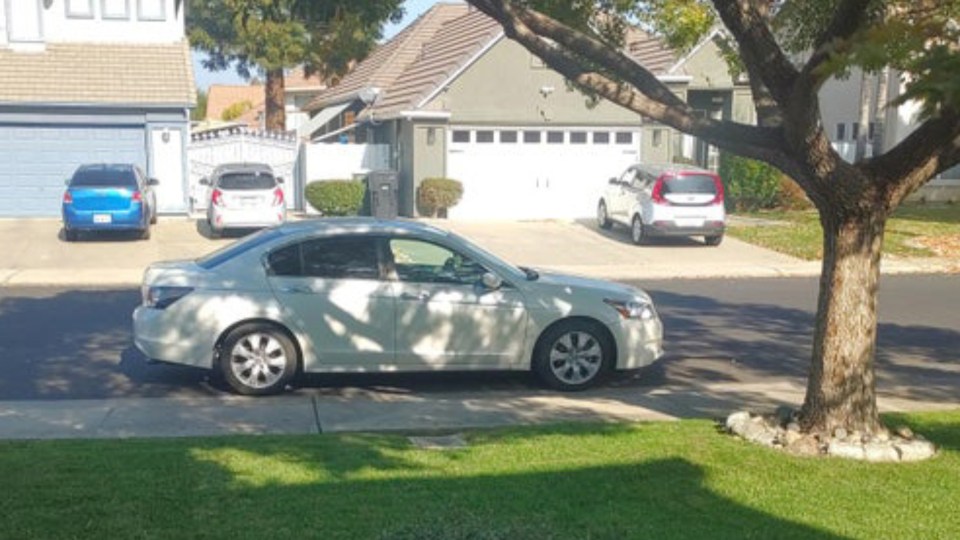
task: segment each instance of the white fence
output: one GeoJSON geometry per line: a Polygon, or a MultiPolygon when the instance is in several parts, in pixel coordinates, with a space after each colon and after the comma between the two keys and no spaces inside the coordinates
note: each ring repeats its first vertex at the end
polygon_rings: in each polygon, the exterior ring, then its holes
{"type": "Polygon", "coordinates": [[[303,154],[304,162],[304,177],[305,183],[318,180],[346,179],[375,170],[389,169],[390,157],[389,146],[384,144],[351,144],[329,143],[311,143],[305,145],[303,154]]]}
{"type": "Polygon", "coordinates": [[[302,189],[299,181],[298,160],[298,142],[295,137],[282,134],[238,128],[221,131],[193,134],[188,151],[189,167],[189,189],[192,212],[206,209],[209,197],[209,189],[199,183],[201,179],[210,175],[216,166],[227,163],[247,162],[266,163],[272,167],[276,175],[284,179],[283,188],[286,201],[289,208],[298,208],[302,195],[302,189]]]}

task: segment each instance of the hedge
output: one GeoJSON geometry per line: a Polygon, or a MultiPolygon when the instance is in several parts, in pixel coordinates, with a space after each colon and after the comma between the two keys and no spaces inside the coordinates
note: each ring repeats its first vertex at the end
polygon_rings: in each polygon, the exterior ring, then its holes
{"type": "Polygon", "coordinates": [[[361,180],[321,180],[308,183],[305,190],[305,196],[308,203],[314,208],[326,216],[352,216],[359,215],[363,205],[367,185],[361,180]]]}
{"type": "Polygon", "coordinates": [[[420,213],[436,217],[440,215],[445,215],[448,209],[458,204],[463,194],[463,188],[462,183],[456,180],[445,178],[427,178],[422,181],[418,190],[417,200],[420,213]]]}

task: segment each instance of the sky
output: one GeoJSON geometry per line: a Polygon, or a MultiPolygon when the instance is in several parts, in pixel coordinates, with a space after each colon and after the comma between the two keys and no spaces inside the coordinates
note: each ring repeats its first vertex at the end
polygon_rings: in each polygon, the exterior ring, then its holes
{"type": "MultiPolygon", "coordinates": [[[[209,72],[200,64],[203,57],[201,53],[193,52],[193,60],[196,83],[198,90],[205,90],[212,84],[246,84],[246,81],[236,74],[235,70],[231,69],[219,72],[209,72]]],[[[403,5],[405,12],[402,20],[399,24],[388,23],[384,30],[385,38],[389,39],[437,2],[439,0],[406,0],[403,5]]],[[[460,0],[442,0],[448,3],[458,2],[460,0]]]]}

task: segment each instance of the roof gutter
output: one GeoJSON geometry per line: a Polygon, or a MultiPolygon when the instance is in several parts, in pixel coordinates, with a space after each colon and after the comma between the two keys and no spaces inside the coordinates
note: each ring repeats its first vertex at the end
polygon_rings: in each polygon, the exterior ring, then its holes
{"type": "Polygon", "coordinates": [[[671,75],[664,75],[656,76],[658,80],[663,83],[689,83],[693,81],[694,77],[689,75],[671,75]]]}

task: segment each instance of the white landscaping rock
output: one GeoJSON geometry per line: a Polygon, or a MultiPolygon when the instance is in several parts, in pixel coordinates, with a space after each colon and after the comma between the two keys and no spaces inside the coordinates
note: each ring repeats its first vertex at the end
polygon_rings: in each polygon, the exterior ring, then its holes
{"type": "Polygon", "coordinates": [[[856,444],[843,441],[833,440],[829,442],[827,451],[828,455],[850,459],[864,460],[865,456],[864,448],[862,444],[856,444]]]}
{"type": "Polygon", "coordinates": [[[870,462],[895,462],[900,461],[900,454],[894,446],[888,443],[868,443],[863,445],[865,459],[870,462]]]}
{"type": "Polygon", "coordinates": [[[726,422],[726,426],[729,431],[735,434],[742,436],[746,425],[750,423],[751,417],[749,412],[743,411],[739,411],[728,416],[726,422]]]}
{"type": "Polygon", "coordinates": [[[896,445],[900,453],[901,461],[920,461],[928,459],[932,457],[936,454],[936,449],[934,445],[928,441],[922,440],[907,441],[899,442],[896,445]]]}

